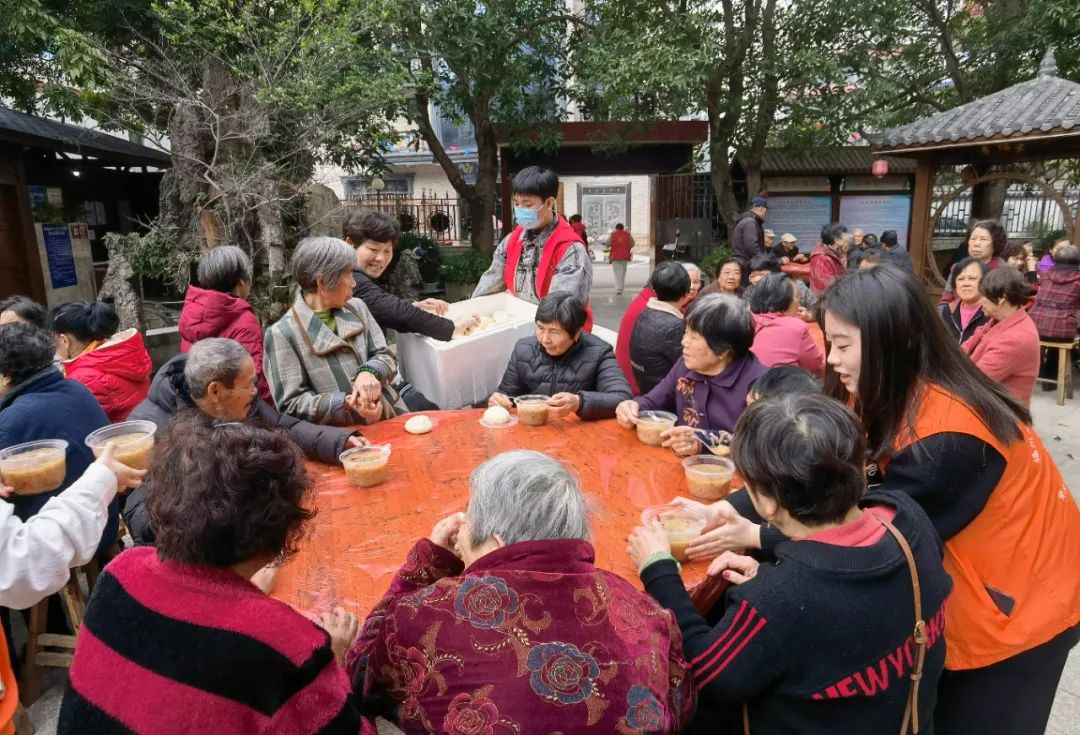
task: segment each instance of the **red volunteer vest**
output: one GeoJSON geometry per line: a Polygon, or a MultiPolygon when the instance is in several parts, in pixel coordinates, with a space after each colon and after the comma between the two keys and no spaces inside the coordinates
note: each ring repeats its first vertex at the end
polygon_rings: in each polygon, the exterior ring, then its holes
{"type": "MultiPolygon", "coordinates": [[[[536,292],[538,297],[542,299],[548,294],[556,267],[566,253],[574,244],[584,244],[572,227],[560,216],[556,227],[548,240],[544,243],[536,274],[536,292]]],[[[511,294],[516,296],[514,278],[523,248],[521,240],[524,229],[518,225],[510,235],[507,245],[507,254],[504,272],[504,282],[507,289],[511,294]]],[[[593,318],[589,301],[586,299],[587,318],[584,330],[590,333],[593,325],[593,318]]]]}

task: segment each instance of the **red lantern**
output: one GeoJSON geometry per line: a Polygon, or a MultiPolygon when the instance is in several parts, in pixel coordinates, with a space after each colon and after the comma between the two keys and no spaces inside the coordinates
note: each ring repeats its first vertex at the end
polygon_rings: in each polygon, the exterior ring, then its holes
{"type": "Polygon", "coordinates": [[[887,175],[889,170],[888,160],[882,159],[878,159],[873,161],[872,166],[872,175],[878,178],[881,178],[887,175]]]}

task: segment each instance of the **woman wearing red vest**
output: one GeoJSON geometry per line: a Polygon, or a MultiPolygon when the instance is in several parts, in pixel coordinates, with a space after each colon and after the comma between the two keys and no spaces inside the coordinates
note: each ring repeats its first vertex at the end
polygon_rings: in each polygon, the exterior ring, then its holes
{"type": "Polygon", "coordinates": [[[955,584],[946,608],[947,670],[941,681],[935,725],[938,735],[985,732],[1000,735],[1024,735],[1044,732],[1067,654],[1080,638],[1080,511],[1050,455],[1032,427],[1029,411],[1008,391],[977,368],[946,333],[923,289],[913,277],[894,268],[879,267],[843,278],[824,296],[824,329],[830,344],[826,391],[853,403],[866,429],[871,472],[885,489],[901,489],[917,499],[932,519],[946,545],[945,566],[955,584]]]}
{"type": "Polygon", "coordinates": [[[481,278],[472,295],[476,297],[506,291],[518,298],[537,305],[549,292],[566,291],[586,302],[588,316],[585,331],[592,331],[592,312],[588,308],[592,279],[592,264],[586,247],[577,233],[554,209],[559,185],[557,174],[546,168],[530,166],[517,173],[511,183],[516,227],[497,247],[490,267],[481,278]]]}

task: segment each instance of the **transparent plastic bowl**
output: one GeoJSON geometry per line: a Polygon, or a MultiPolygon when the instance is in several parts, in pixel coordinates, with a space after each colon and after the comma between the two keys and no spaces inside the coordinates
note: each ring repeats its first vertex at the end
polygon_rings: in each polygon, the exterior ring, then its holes
{"type": "Polygon", "coordinates": [[[685,472],[688,490],[691,495],[700,499],[715,501],[724,498],[730,493],[732,480],[735,470],[734,463],[729,459],[723,457],[704,455],[699,455],[686,458],[682,461],[685,472]]]}
{"type": "Polygon", "coordinates": [[[665,431],[673,427],[677,420],[676,415],[668,412],[660,411],[640,411],[637,418],[636,427],[638,439],[644,444],[651,446],[660,446],[662,442],[660,435],[665,431]]]}
{"type": "Polygon", "coordinates": [[[114,455],[115,460],[134,469],[148,469],[155,441],[156,426],[152,421],[136,420],[114,424],[100,429],[87,436],[85,442],[97,458],[102,454],[107,444],[111,442],[115,444],[114,455]]]}
{"type": "Polygon", "coordinates": [[[678,505],[668,504],[647,508],[641,515],[642,524],[650,525],[654,519],[659,520],[667,535],[671,546],[673,556],[681,562],[686,560],[686,549],[690,542],[701,534],[707,522],[706,517],[699,510],[678,505]]]}
{"type": "Polygon", "coordinates": [[[339,455],[339,459],[342,463],[349,481],[353,486],[358,488],[375,486],[385,481],[388,475],[388,464],[391,453],[391,447],[388,443],[354,448],[347,450],[339,455]]]}
{"type": "Polygon", "coordinates": [[[542,426],[548,422],[549,414],[549,409],[545,402],[549,401],[549,396],[538,394],[520,396],[514,399],[519,423],[528,426],[542,426]]]}
{"type": "Polygon", "coordinates": [[[0,450],[0,479],[4,485],[12,487],[17,495],[34,495],[53,491],[61,486],[66,474],[66,453],[68,446],[67,440],[40,440],[19,444],[0,450]]]}

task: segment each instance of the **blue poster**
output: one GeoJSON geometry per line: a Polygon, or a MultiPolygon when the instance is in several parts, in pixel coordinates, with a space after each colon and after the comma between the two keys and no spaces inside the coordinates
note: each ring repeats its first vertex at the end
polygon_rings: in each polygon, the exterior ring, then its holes
{"type": "Polygon", "coordinates": [[[52,287],[56,289],[74,286],[78,283],[73,251],[68,224],[42,224],[41,226],[46,254],[50,272],[52,287]]]}
{"type": "Polygon", "coordinates": [[[831,220],[832,208],[832,196],[826,195],[771,195],[768,199],[768,209],[764,226],[773,230],[777,241],[785,233],[793,234],[801,251],[808,254],[819,240],[822,227],[831,220]]]}
{"type": "Polygon", "coordinates": [[[47,198],[46,187],[39,185],[28,185],[27,188],[31,207],[46,204],[47,198]]]}
{"type": "Polygon", "coordinates": [[[895,230],[898,235],[899,245],[906,249],[910,224],[911,196],[907,194],[883,194],[879,195],[849,195],[841,197],[840,212],[840,219],[848,228],[849,232],[857,227],[862,229],[867,233],[873,233],[879,236],[885,230],[895,230]]]}

